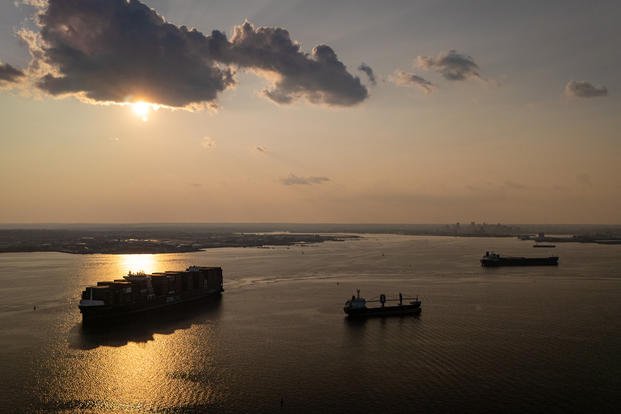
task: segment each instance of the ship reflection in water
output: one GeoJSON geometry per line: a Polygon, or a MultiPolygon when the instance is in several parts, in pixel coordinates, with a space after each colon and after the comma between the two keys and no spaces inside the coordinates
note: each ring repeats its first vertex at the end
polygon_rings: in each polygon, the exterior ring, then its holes
{"type": "Polygon", "coordinates": [[[89,350],[101,346],[120,347],[132,343],[144,343],[155,340],[155,335],[170,335],[177,331],[190,329],[194,325],[203,325],[216,320],[219,315],[222,298],[218,295],[202,301],[164,309],[158,312],[153,312],[134,316],[125,320],[114,320],[107,322],[102,322],[92,325],[77,324],[73,330],[78,335],[72,338],[71,347],[75,349],[89,350]]]}
{"type": "Polygon", "coordinates": [[[85,328],[80,324],[76,324],[69,334],[69,360],[62,362],[62,367],[68,372],[56,374],[61,381],[47,386],[51,395],[63,396],[61,400],[43,398],[45,411],[130,412],[158,412],[188,407],[194,410],[203,411],[196,405],[216,406],[221,394],[213,362],[216,345],[214,330],[220,315],[222,299],[212,298],[204,303],[195,303],[191,306],[177,307],[171,311],[145,315],[141,320],[134,320],[107,326],[101,325],[85,328]]]}
{"type": "MultiPolygon", "coordinates": [[[[55,373],[49,376],[58,380],[47,383],[37,409],[54,412],[162,412],[184,410],[199,412],[218,406],[218,401],[223,398],[222,377],[213,362],[217,350],[215,330],[221,316],[223,300],[219,295],[201,300],[128,317],[85,325],[76,318],[64,346],[60,342],[56,349],[63,357],[56,359],[49,358],[44,370],[55,373]]],[[[175,257],[164,255],[137,254],[118,256],[96,275],[99,280],[119,278],[130,273],[142,272],[149,273],[168,270],[174,267],[175,257]]],[[[180,268],[189,264],[182,262],[180,268]]],[[[75,307],[71,311],[75,316],[75,307]]]]}

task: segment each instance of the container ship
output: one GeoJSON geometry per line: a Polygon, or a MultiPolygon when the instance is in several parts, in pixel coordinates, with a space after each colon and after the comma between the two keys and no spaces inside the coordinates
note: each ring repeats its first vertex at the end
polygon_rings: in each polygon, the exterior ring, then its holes
{"type": "Polygon", "coordinates": [[[510,266],[554,266],[558,265],[559,256],[541,257],[522,257],[502,256],[493,252],[486,252],[484,256],[480,260],[482,266],[487,267],[510,266]]]}
{"type": "Polygon", "coordinates": [[[127,319],[137,314],[154,311],[183,304],[195,302],[215,296],[220,296],[223,291],[223,284],[222,269],[218,267],[208,267],[192,266],[183,271],[174,271],[158,272],[150,274],[130,272],[121,279],[98,282],[96,286],[89,286],[83,291],[79,307],[84,325],[88,323],[118,319],[127,319]]]}
{"type": "Polygon", "coordinates": [[[399,293],[398,299],[387,299],[385,294],[381,294],[378,299],[367,300],[359,295],[361,291],[357,290],[357,294],[345,302],[344,311],[349,318],[362,318],[378,316],[417,315],[421,313],[421,301],[417,298],[408,298],[399,293]],[[367,303],[379,303],[380,306],[367,307],[367,303]],[[386,305],[390,301],[399,303],[392,305],[386,305]],[[404,300],[409,302],[404,304],[404,300]]]}

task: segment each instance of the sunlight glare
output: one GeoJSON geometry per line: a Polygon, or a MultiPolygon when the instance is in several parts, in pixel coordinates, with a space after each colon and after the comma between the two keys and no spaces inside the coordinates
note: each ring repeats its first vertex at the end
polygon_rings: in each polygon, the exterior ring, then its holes
{"type": "Polygon", "coordinates": [[[154,255],[150,254],[128,254],[126,255],[121,255],[121,264],[123,272],[127,273],[129,271],[136,273],[136,272],[140,272],[151,273],[155,271],[156,264],[156,260],[154,255]]]}
{"type": "Polygon", "coordinates": [[[144,122],[148,121],[150,112],[153,110],[157,110],[158,106],[147,102],[141,101],[130,104],[134,114],[144,121],[144,122]]]}

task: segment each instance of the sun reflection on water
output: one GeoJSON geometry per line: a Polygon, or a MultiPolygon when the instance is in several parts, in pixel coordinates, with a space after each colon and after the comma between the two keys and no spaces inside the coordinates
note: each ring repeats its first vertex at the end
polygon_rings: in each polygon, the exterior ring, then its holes
{"type": "MultiPolygon", "coordinates": [[[[165,334],[153,333],[153,340],[123,343],[122,340],[118,345],[102,346],[88,350],[88,358],[80,358],[76,364],[77,378],[70,380],[71,384],[62,383],[62,388],[57,391],[64,399],[91,412],[163,412],[168,407],[189,406],[199,401],[203,404],[211,404],[219,396],[212,359],[212,331],[207,325],[193,325],[188,321],[187,326],[182,323],[181,328],[165,334]]],[[[120,333],[116,330],[106,334],[108,338],[113,338],[120,333]]]]}
{"type": "Polygon", "coordinates": [[[158,261],[154,254],[128,254],[124,255],[120,255],[120,267],[122,272],[126,274],[130,271],[135,273],[136,272],[152,273],[157,270],[158,261]]]}
{"type": "MultiPolygon", "coordinates": [[[[212,321],[217,318],[219,302],[184,307],[139,316],[133,321],[111,326],[76,329],[68,351],[71,355],[62,360],[65,374],[57,374],[58,381],[45,385],[50,406],[97,413],[120,412],[152,412],[185,411],[183,407],[208,407],[223,399],[224,385],[218,380],[220,373],[214,361],[215,345],[212,321]]],[[[97,281],[121,277],[130,271],[150,273],[160,271],[180,269],[187,267],[185,260],[177,255],[165,254],[126,254],[117,256],[107,255],[103,256],[108,264],[106,270],[96,275],[97,281]]],[[[51,359],[51,370],[58,371],[58,359],[51,359]]],[[[66,350],[66,339],[59,346],[66,350]]]]}

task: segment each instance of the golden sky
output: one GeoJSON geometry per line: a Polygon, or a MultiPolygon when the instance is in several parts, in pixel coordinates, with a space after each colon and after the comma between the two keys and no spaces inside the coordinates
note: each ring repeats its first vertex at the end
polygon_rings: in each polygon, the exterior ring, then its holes
{"type": "Polygon", "coordinates": [[[457,2],[433,1],[336,1],[295,2],[275,1],[111,1],[105,7],[140,10],[145,18],[114,22],[105,13],[92,11],[102,0],[85,0],[80,8],[65,0],[53,0],[40,8],[8,2],[0,5],[0,111],[3,123],[0,138],[0,222],[315,222],[434,223],[479,221],[513,223],[621,223],[621,107],[618,92],[618,47],[620,10],[615,1],[597,3],[597,7],[581,2],[550,2],[536,6],[475,0],[468,8],[457,2]],[[28,19],[39,13],[38,24],[28,19]]]}

